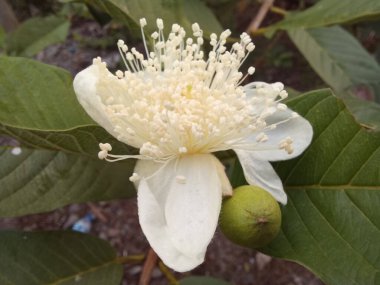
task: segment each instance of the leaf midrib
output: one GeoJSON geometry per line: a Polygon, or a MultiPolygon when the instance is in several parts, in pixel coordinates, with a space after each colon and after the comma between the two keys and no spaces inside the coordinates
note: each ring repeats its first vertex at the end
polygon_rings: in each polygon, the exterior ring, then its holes
{"type": "Polygon", "coordinates": [[[120,264],[119,260],[120,259],[116,257],[116,258],[112,260],[105,263],[101,264],[97,266],[92,267],[86,270],[80,271],[76,273],[57,280],[52,282],[53,283],[46,283],[46,285],[56,285],[61,284],[64,282],[69,281],[73,279],[74,281],[77,276],[81,276],[82,277],[83,275],[88,274],[109,266],[113,264],[116,265],[120,264]]]}
{"type": "Polygon", "coordinates": [[[26,127],[15,125],[8,123],[0,122],[0,126],[7,128],[16,128],[22,130],[32,131],[49,132],[63,132],[72,131],[83,128],[92,127],[99,127],[99,125],[95,124],[80,124],[69,128],[55,129],[41,129],[30,127],[26,127]]]}
{"type": "Polygon", "coordinates": [[[333,185],[313,184],[307,184],[303,185],[286,185],[285,188],[287,190],[308,190],[312,189],[325,190],[334,190],[339,191],[344,190],[360,190],[369,190],[376,191],[376,190],[380,191],[380,185],[378,186],[366,185],[362,185],[342,184],[333,185]]]}

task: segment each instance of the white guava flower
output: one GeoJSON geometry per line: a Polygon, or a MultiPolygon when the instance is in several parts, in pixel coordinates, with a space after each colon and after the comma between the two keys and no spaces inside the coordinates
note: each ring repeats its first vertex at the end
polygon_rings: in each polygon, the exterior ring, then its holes
{"type": "MultiPolygon", "coordinates": [[[[144,36],[145,57],[134,48],[129,49],[123,41],[119,39],[118,46],[127,70],[112,74],[100,58],[95,59],[92,65],[77,74],[74,80],[74,88],[80,103],[91,117],[117,139],[140,150],[140,155],[115,155],[108,153],[113,149],[108,143],[100,144],[99,158],[114,161],[130,158],[139,159],[131,179],[137,186],[139,218],[142,229],[152,247],[167,266],[181,272],[190,270],[204,262],[206,249],[212,238],[216,229],[223,195],[232,195],[232,189],[221,162],[211,153],[231,149],[235,151],[242,165],[248,183],[262,187],[281,203],[285,204],[287,200],[282,184],[269,162],[297,157],[310,143],[313,131],[309,123],[280,101],[288,96],[282,83],[269,84],[261,82],[254,82],[244,86],[239,85],[256,70],[251,66],[245,76],[238,70],[255,46],[246,32],[241,35],[241,41],[232,45],[229,51],[226,47],[226,40],[230,33],[228,29],[219,36],[211,33],[211,49],[206,60],[202,48],[203,42],[202,31],[197,23],[192,25],[194,38],[185,38],[185,30],[177,24],[173,25],[166,41],[164,37],[162,19],[157,19],[158,31],[151,35],[154,46],[153,52],[148,50],[144,36]]],[[[141,31],[147,22],[141,19],[141,31]]]]}

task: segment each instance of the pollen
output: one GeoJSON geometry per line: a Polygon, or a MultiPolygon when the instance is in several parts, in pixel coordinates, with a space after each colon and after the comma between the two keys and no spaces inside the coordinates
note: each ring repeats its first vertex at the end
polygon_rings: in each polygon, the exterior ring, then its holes
{"type": "MultiPolygon", "coordinates": [[[[255,68],[250,66],[245,73],[238,71],[255,47],[248,34],[243,33],[238,41],[229,49],[226,44],[231,32],[227,29],[219,35],[211,34],[210,39],[211,50],[206,58],[203,49],[204,40],[203,32],[197,22],[192,25],[193,37],[187,37],[184,28],[174,23],[166,39],[164,33],[164,22],[160,19],[156,20],[157,31],[152,34],[150,40],[154,48],[148,49],[143,28],[147,25],[146,19],[141,19],[140,24],[144,47],[144,52],[128,47],[123,40],[118,40],[117,45],[125,66],[125,71],[118,71],[114,74],[109,73],[105,63],[99,58],[93,60],[103,74],[97,84],[97,90],[119,140],[140,149],[141,157],[164,161],[183,154],[208,153],[246,146],[241,143],[250,136],[257,142],[248,147],[253,150],[257,146],[264,143],[269,145],[271,138],[266,132],[275,129],[277,125],[292,119],[292,114],[281,122],[268,123],[268,119],[277,112],[285,112],[288,107],[280,101],[286,98],[287,94],[282,83],[267,84],[259,82],[241,86],[245,79],[255,73],[255,68]]],[[[124,157],[107,153],[113,149],[107,144],[100,144],[99,159],[114,158],[118,161],[124,157]]],[[[291,154],[293,146],[289,141],[283,141],[278,147],[291,154]]]]}
{"type": "Polygon", "coordinates": [[[129,177],[129,179],[131,182],[135,182],[139,180],[140,180],[140,176],[136,173],[133,173],[132,176],[129,177]]]}
{"type": "Polygon", "coordinates": [[[182,175],[177,175],[176,178],[177,183],[182,184],[186,184],[186,177],[182,175]]]}

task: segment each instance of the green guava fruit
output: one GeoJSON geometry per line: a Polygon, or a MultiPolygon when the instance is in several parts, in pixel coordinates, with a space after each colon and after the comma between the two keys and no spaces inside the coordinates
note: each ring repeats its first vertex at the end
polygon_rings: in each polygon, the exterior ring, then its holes
{"type": "Polygon", "coordinates": [[[223,201],[220,217],[220,227],[225,236],[233,242],[242,246],[252,248],[259,248],[264,246],[274,239],[279,232],[281,224],[281,211],[278,203],[268,192],[256,186],[247,185],[241,186],[235,189],[232,196],[223,201]]]}

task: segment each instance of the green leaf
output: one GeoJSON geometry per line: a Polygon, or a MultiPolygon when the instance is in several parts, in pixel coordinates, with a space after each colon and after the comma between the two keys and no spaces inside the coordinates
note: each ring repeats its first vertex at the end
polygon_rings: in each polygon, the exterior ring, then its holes
{"type": "Polygon", "coordinates": [[[2,231],[0,234],[0,250],[1,254],[0,265],[0,283],[6,285],[30,285],[53,284],[67,285],[71,284],[96,285],[116,285],[120,284],[123,273],[123,269],[118,259],[114,250],[109,244],[104,241],[92,236],[69,231],[65,232],[36,232],[30,233],[26,232],[2,231]]]}
{"type": "Polygon", "coordinates": [[[29,59],[9,57],[0,57],[0,132],[14,137],[27,146],[37,148],[43,148],[53,150],[60,150],[89,155],[93,157],[97,156],[99,142],[107,142],[111,143],[116,153],[127,154],[136,150],[116,140],[102,128],[92,121],[79,104],[73,91],[71,75],[66,70],[44,64],[29,59]]]}
{"type": "Polygon", "coordinates": [[[284,207],[281,233],[263,252],[278,257],[293,260],[306,266],[319,276],[327,284],[333,285],[350,284],[359,284],[374,285],[379,284],[380,260],[377,255],[380,250],[380,213],[378,209],[380,202],[380,133],[370,132],[358,125],[341,100],[333,96],[330,90],[318,90],[288,101],[288,106],[310,121],[314,131],[313,141],[307,150],[298,158],[273,164],[283,182],[289,199],[288,205],[284,207]]]}
{"type": "Polygon", "coordinates": [[[14,155],[3,146],[0,150],[0,185],[2,185],[0,193],[0,217],[16,216],[49,211],[73,203],[78,203],[92,201],[100,201],[133,197],[136,193],[134,187],[128,178],[133,171],[134,162],[110,163],[96,159],[60,152],[41,150],[33,150],[23,149],[21,155],[14,155]]]}
{"type": "Polygon", "coordinates": [[[24,147],[40,149],[55,150],[84,155],[88,156],[92,158],[96,158],[99,151],[99,143],[109,142],[112,146],[112,153],[119,154],[137,154],[137,150],[125,144],[118,141],[99,126],[84,126],[65,131],[40,131],[11,127],[0,124],[0,133],[10,136],[21,142],[24,147]]]}
{"type": "Polygon", "coordinates": [[[351,113],[353,113],[356,119],[361,122],[363,126],[371,130],[378,131],[380,130],[380,104],[360,99],[350,94],[347,94],[342,98],[347,106],[351,113]]]}
{"type": "Polygon", "coordinates": [[[12,57],[0,57],[0,121],[7,126],[18,127],[35,130],[66,130],[81,126],[93,125],[94,123],[79,105],[72,87],[72,78],[69,72],[59,68],[28,59],[12,57]]]}
{"type": "Polygon", "coordinates": [[[192,35],[191,24],[195,22],[198,22],[207,35],[213,32],[218,33],[222,32],[222,27],[210,9],[200,0],[181,0],[177,1],[173,0],[159,0],[155,1],[145,0],[109,0],[103,1],[97,0],[93,1],[87,0],[82,0],[89,4],[95,5],[108,13],[114,18],[124,23],[130,28],[134,29],[135,33],[138,33],[140,29],[139,24],[139,20],[142,18],[146,18],[148,25],[144,28],[148,36],[157,29],[156,24],[156,18],[162,18],[166,27],[166,32],[170,29],[173,23],[177,23],[183,26],[192,35]]]}
{"type": "Polygon", "coordinates": [[[313,6],[301,12],[295,12],[289,13],[285,19],[269,27],[269,30],[299,28],[307,28],[325,26],[349,22],[354,22],[375,19],[380,17],[380,1],[376,0],[363,0],[359,1],[343,0],[320,0],[313,6]]]}
{"type": "Polygon", "coordinates": [[[380,105],[362,100],[356,99],[348,94],[352,92],[359,93],[361,89],[366,91],[368,99],[374,99],[380,103],[380,66],[375,60],[350,33],[341,28],[337,27],[308,29],[295,29],[289,31],[289,36],[319,76],[336,91],[336,94],[343,98],[351,111],[359,121],[375,129],[380,129],[380,105]]]}
{"type": "Polygon", "coordinates": [[[189,31],[189,35],[192,35],[191,25],[196,22],[200,25],[201,29],[203,29],[207,37],[212,33],[216,33],[216,34],[220,33],[224,30],[221,25],[215,16],[212,10],[205,5],[203,1],[197,0],[183,0],[183,6],[184,18],[179,19],[179,23],[185,27],[189,31]]]}
{"type": "Polygon", "coordinates": [[[198,276],[190,276],[180,280],[179,285],[231,285],[231,283],[225,281],[220,279],[212,278],[214,277],[198,276]]]}
{"type": "Polygon", "coordinates": [[[327,28],[318,28],[306,30],[302,29],[289,30],[289,36],[298,48],[321,78],[335,90],[339,92],[360,85],[367,85],[372,87],[376,96],[380,101],[380,66],[375,60],[361,45],[352,35],[339,26],[327,28]]]}
{"type": "Polygon", "coordinates": [[[0,216],[15,216],[48,211],[68,204],[92,201],[99,201],[130,197],[135,195],[134,188],[128,179],[134,167],[134,160],[122,163],[108,163],[97,159],[98,146],[99,142],[108,142],[112,144],[115,153],[127,154],[135,150],[111,137],[105,130],[95,124],[86,114],[80,106],[73,91],[71,75],[67,71],[30,60],[21,58],[1,57],[0,62],[0,133],[6,134],[15,138],[25,146],[36,148],[43,148],[55,151],[28,150],[24,148],[22,155],[16,157],[4,149],[1,150],[1,161],[0,180],[4,186],[0,195],[0,216]],[[60,152],[56,150],[86,155],[81,156],[60,152]]]}
{"type": "Polygon", "coordinates": [[[8,54],[13,55],[29,57],[33,56],[48,46],[54,44],[62,42],[66,39],[70,24],[68,20],[54,16],[50,16],[45,18],[38,17],[32,18],[22,23],[15,31],[8,35],[6,42],[6,47],[8,54]]]}

